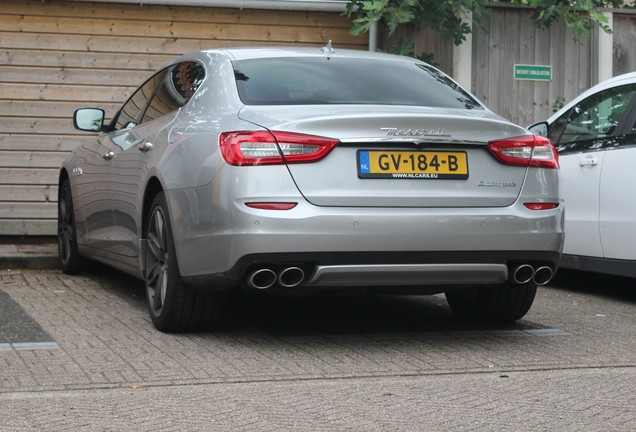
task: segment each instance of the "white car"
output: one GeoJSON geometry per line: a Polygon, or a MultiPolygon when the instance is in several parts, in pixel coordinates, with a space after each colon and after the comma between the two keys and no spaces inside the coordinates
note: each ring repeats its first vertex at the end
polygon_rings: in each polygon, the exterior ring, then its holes
{"type": "Polygon", "coordinates": [[[556,145],[559,157],[565,212],[565,240],[561,267],[632,277],[636,277],[636,197],[633,188],[636,183],[636,72],[612,78],[593,87],[573,100],[546,121],[531,126],[530,130],[540,135],[547,136],[556,145]]]}

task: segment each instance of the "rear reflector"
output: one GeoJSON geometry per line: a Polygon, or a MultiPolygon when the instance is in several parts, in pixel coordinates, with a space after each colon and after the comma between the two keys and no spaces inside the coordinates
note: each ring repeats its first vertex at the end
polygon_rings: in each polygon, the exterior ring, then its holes
{"type": "Polygon", "coordinates": [[[558,207],[560,205],[557,203],[524,203],[525,207],[531,210],[548,210],[553,209],[558,207]]]}
{"type": "Polygon", "coordinates": [[[251,208],[266,210],[289,210],[297,206],[297,203],[293,202],[249,202],[244,204],[251,208]]]}
{"type": "Polygon", "coordinates": [[[225,132],[220,135],[219,142],[223,158],[229,165],[240,166],[269,165],[291,163],[304,163],[318,161],[327,155],[339,141],[335,139],[295,133],[278,131],[239,131],[235,132],[225,132]]]}
{"type": "Polygon", "coordinates": [[[489,142],[487,146],[493,155],[504,164],[528,167],[551,168],[555,169],[558,168],[558,154],[553,144],[546,138],[534,135],[528,135],[517,137],[504,139],[489,142]]]}

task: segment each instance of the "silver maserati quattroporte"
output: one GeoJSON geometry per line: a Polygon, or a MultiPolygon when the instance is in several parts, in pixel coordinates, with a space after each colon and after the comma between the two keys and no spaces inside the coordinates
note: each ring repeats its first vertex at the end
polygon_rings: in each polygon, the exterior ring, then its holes
{"type": "Polygon", "coordinates": [[[442,72],[420,61],[393,55],[326,48],[217,49],[182,55],[144,82],[107,123],[102,108],[82,108],[74,113],[75,128],[97,133],[78,147],[62,165],[59,176],[59,253],[64,272],[79,273],[86,259],[99,261],[144,280],[151,320],[161,331],[186,331],[208,328],[219,319],[227,290],[238,288],[276,293],[356,290],[393,293],[445,294],[452,311],[463,320],[499,322],[518,320],[530,309],[538,286],[549,282],[559,264],[563,239],[563,217],[558,185],[558,156],[551,142],[497,116],[442,72]]]}

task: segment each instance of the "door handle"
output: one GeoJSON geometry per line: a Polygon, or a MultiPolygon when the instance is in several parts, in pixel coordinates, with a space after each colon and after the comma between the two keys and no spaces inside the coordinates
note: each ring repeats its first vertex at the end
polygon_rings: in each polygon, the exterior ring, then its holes
{"type": "Polygon", "coordinates": [[[582,159],[579,161],[579,165],[582,166],[594,166],[598,165],[598,159],[594,158],[585,158],[587,159],[582,159]]]}
{"type": "Polygon", "coordinates": [[[112,151],[108,151],[103,155],[103,159],[108,160],[110,160],[114,158],[115,157],[115,153],[112,151]]]}
{"type": "Polygon", "coordinates": [[[145,153],[146,152],[153,149],[154,147],[154,146],[151,142],[147,141],[144,141],[143,143],[138,146],[140,147],[138,147],[140,151],[145,153]]]}

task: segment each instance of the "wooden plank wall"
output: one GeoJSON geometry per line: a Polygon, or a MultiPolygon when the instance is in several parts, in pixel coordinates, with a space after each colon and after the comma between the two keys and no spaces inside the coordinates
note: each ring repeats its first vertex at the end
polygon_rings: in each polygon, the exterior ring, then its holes
{"type": "Polygon", "coordinates": [[[427,29],[417,32],[410,26],[402,26],[397,29],[393,35],[388,35],[388,29],[383,28],[379,36],[378,46],[382,51],[395,52],[398,46],[411,38],[414,38],[415,52],[417,54],[425,53],[433,55],[433,64],[445,73],[451,76],[453,75],[453,42],[442,39],[434,30],[427,29]]]}
{"type": "Polygon", "coordinates": [[[338,13],[132,5],[39,0],[23,1],[3,0],[0,10],[0,235],[52,235],[56,229],[57,173],[61,162],[83,136],[72,128],[72,114],[75,108],[85,106],[102,106],[110,116],[132,91],[157,68],[177,55],[198,49],[235,46],[288,45],[320,46],[332,39],[335,46],[367,50],[367,36],[354,37],[349,34],[350,22],[338,13]]]}
{"type": "MultiPolygon", "coordinates": [[[[550,116],[557,100],[563,98],[567,101],[592,85],[592,62],[593,49],[592,38],[587,38],[578,43],[574,42],[571,33],[563,23],[554,23],[549,30],[535,29],[531,20],[532,10],[528,8],[508,5],[490,5],[490,14],[482,18],[480,25],[473,25],[472,64],[472,92],[492,110],[502,116],[520,125],[527,126],[550,116]],[[554,79],[550,82],[521,81],[514,79],[514,64],[552,65],[554,79]]],[[[415,39],[417,53],[424,52],[432,53],[439,68],[449,75],[453,76],[453,45],[434,32],[428,30],[418,33],[415,39]]],[[[391,47],[397,45],[400,38],[406,38],[414,32],[406,26],[397,30],[394,35],[388,37],[386,28],[381,35],[380,46],[383,50],[391,51],[391,47]]],[[[625,41],[630,40],[628,34],[625,41]]]]}
{"type": "Polygon", "coordinates": [[[636,71],[636,51],[634,48],[634,41],[636,41],[636,15],[632,14],[614,14],[613,21],[614,21],[613,62],[613,74],[614,76],[630,72],[636,71]]]}
{"type": "Polygon", "coordinates": [[[579,43],[574,42],[571,32],[561,22],[556,22],[547,30],[535,29],[530,19],[533,10],[525,8],[492,6],[490,15],[482,21],[483,30],[475,25],[473,36],[473,64],[472,91],[479,98],[493,111],[514,122],[524,126],[543,120],[550,116],[558,98],[563,98],[567,101],[593,85],[592,68],[593,45],[592,38],[585,38],[579,43]],[[514,64],[552,65],[552,82],[514,80],[514,64]]]}

